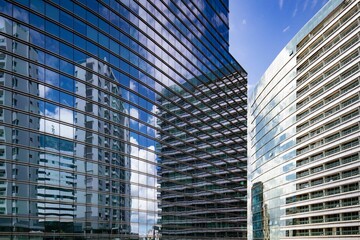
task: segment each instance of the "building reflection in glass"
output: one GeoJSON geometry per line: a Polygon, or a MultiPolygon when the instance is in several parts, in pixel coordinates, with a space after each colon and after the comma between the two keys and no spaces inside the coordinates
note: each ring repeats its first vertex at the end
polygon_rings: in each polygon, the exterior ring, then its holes
{"type": "Polygon", "coordinates": [[[252,219],[253,227],[252,225],[253,233],[253,238],[256,239],[266,240],[270,240],[269,223],[270,219],[269,218],[269,214],[267,204],[264,203],[264,187],[262,182],[258,182],[254,184],[253,183],[251,194],[252,194],[251,198],[252,214],[252,219]]]}
{"type": "MultiPolygon", "coordinates": [[[[0,138],[9,144],[0,144],[0,177],[8,181],[0,181],[0,212],[1,216],[0,227],[4,232],[11,231],[29,232],[35,235],[45,232],[56,234],[63,233],[78,233],[80,237],[85,233],[131,234],[130,153],[130,131],[121,126],[129,127],[129,119],[120,98],[120,89],[106,78],[117,81],[110,67],[103,63],[91,58],[81,61],[79,65],[95,71],[100,74],[92,74],[79,66],[67,71],[74,73],[75,77],[89,82],[89,85],[75,81],[68,77],[59,84],[59,78],[63,77],[53,71],[49,71],[30,62],[56,61],[33,48],[0,36],[0,46],[3,51],[0,55],[0,67],[5,70],[16,72],[15,77],[2,71],[0,77],[1,85],[13,90],[0,90],[1,116],[0,138]],[[44,85],[17,77],[19,74],[50,84],[44,85]],[[65,90],[84,97],[79,98],[48,85],[63,86],[65,90]],[[27,61],[13,57],[5,51],[26,57],[27,61]],[[75,106],[79,111],[73,109],[75,106]]],[[[17,24],[11,24],[6,18],[0,18],[0,28],[3,33],[16,35],[20,40],[29,41],[30,36],[29,29],[17,24]]]]}
{"type": "MultiPolygon", "coordinates": [[[[30,132],[25,129],[29,127],[35,130],[39,130],[40,118],[35,114],[39,112],[39,106],[37,101],[25,95],[25,94],[35,95],[39,94],[39,88],[37,84],[26,81],[17,76],[13,76],[4,71],[5,70],[17,72],[18,74],[38,78],[38,73],[35,65],[20,59],[22,57],[37,61],[38,57],[38,53],[26,45],[12,40],[2,35],[0,37],[0,84],[3,88],[0,91],[0,203],[0,227],[1,231],[43,231],[44,227],[37,217],[38,211],[36,201],[28,201],[29,198],[36,199],[37,195],[37,188],[35,184],[38,179],[38,172],[37,165],[40,159],[40,154],[36,151],[21,147],[19,146],[26,146],[39,149],[40,145],[40,141],[38,132],[30,132]],[[18,58],[13,57],[5,53],[5,50],[17,54],[18,58]],[[24,111],[34,113],[32,115],[24,113],[24,111]],[[9,91],[5,89],[13,89],[13,91],[9,91]],[[17,94],[22,91],[24,94],[17,94]],[[11,106],[15,111],[10,110],[11,106]]],[[[13,25],[4,18],[0,17],[0,32],[13,35],[22,40],[29,41],[29,32],[26,27],[19,25],[13,25]]]]}
{"type": "Polygon", "coordinates": [[[40,0],[20,1],[0,0],[0,203],[0,239],[157,239],[176,236],[203,237],[213,240],[215,231],[218,238],[246,237],[245,222],[246,151],[245,143],[246,83],[245,73],[228,52],[228,1],[100,1],[84,0],[44,1],[40,0]],[[194,194],[194,203],[189,206],[193,213],[189,229],[181,236],[174,232],[185,228],[181,216],[191,212],[182,208],[187,202],[170,194],[174,186],[179,195],[194,194]],[[187,174],[186,166],[190,165],[189,172],[203,168],[198,175],[192,172],[194,181],[187,179],[178,180],[176,174],[187,174]],[[173,202],[177,200],[180,206],[173,212],[173,202]],[[186,157],[193,158],[187,165],[186,157]],[[206,222],[214,217],[218,220],[206,222]],[[176,222],[170,219],[176,215],[176,222]],[[164,95],[167,91],[174,94],[164,95]]]}

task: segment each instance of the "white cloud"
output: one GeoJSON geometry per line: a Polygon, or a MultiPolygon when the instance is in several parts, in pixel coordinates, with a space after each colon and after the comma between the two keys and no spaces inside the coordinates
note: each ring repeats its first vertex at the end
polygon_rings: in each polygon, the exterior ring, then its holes
{"type": "MultiPolygon", "coordinates": [[[[131,116],[137,119],[139,118],[139,113],[138,109],[132,108],[130,108],[130,116],[131,116]]],[[[137,122],[133,119],[129,120],[133,123],[135,123],[137,122]]]]}
{"type": "MultiPolygon", "coordinates": [[[[148,123],[152,126],[154,127],[158,127],[157,120],[156,116],[153,116],[156,115],[158,111],[158,109],[156,105],[153,105],[152,108],[151,112],[154,114],[155,115],[150,115],[148,117],[147,123],[148,123]]],[[[151,134],[155,134],[155,130],[153,128],[149,127],[147,127],[147,133],[151,135],[151,134]]]]}
{"type": "Polygon", "coordinates": [[[131,80],[130,81],[130,87],[129,85],[130,89],[131,89],[135,91],[138,89],[136,89],[136,85],[135,81],[131,80]]]}
{"type": "MultiPolygon", "coordinates": [[[[54,121],[41,118],[40,121],[40,129],[45,132],[59,136],[73,139],[74,137],[74,128],[54,121]]],[[[45,108],[45,116],[58,120],[69,123],[73,123],[74,116],[72,111],[64,108],[56,107],[54,112],[49,111],[45,108]]]]}
{"type": "Polygon", "coordinates": [[[279,0],[279,6],[281,10],[284,4],[284,0],[279,0]]]}
{"type": "Polygon", "coordinates": [[[307,8],[308,4],[308,0],[305,0],[303,8],[303,10],[304,12],[307,8]]]}
{"type": "Polygon", "coordinates": [[[293,12],[292,17],[295,17],[297,15],[298,9],[298,3],[296,3],[296,6],[293,12]]]}
{"type": "Polygon", "coordinates": [[[312,2],[311,9],[315,9],[314,8],[317,4],[318,0],[313,0],[312,2]]]}
{"type": "Polygon", "coordinates": [[[39,84],[39,96],[43,98],[45,98],[47,93],[52,89],[43,85],[39,84]]]}
{"type": "Polygon", "coordinates": [[[74,115],[73,111],[70,110],[65,108],[60,108],[60,121],[66,122],[72,124],[73,124],[74,119],[74,115]]]}
{"type": "Polygon", "coordinates": [[[157,106],[155,105],[153,105],[152,108],[151,113],[155,114],[153,115],[150,115],[149,114],[148,120],[147,122],[152,125],[155,126],[156,126],[157,122],[156,124],[156,117],[154,116],[156,114],[157,114],[158,110],[157,106]]]}
{"type": "Polygon", "coordinates": [[[156,223],[154,219],[157,219],[157,214],[146,214],[146,216],[139,216],[139,213],[137,209],[152,211],[157,211],[157,191],[154,187],[157,187],[157,179],[153,177],[148,176],[145,174],[157,175],[156,164],[155,166],[156,156],[154,152],[155,148],[154,146],[150,146],[146,148],[138,148],[138,141],[134,137],[130,137],[130,142],[135,145],[131,145],[131,157],[131,167],[132,171],[131,176],[131,193],[132,197],[131,208],[135,210],[131,214],[131,222],[134,223],[141,222],[149,224],[146,228],[138,229],[138,224],[132,224],[131,228],[133,232],[140,231],[141,234],[146,234],[147,231],[152,228],[152,225],[156,223]],[[136,157],[149,161],[153,163],[153,164],[142,161],[139,161],[136,157]],[[138,184],[142,184],[146,184],[154,188],[140,186],[138,184]],[[150,200],[138,199],[139,195],[141,197],[145,197],[150,200]],[[138,171],[144,174],[140,174],[133,171],[138,171]]]}
{"type": "Polygon", "coordinates": [[[279,6],[281,10],[283,8],[284,0],[279,0],[279,6]]]}
{"type": "Polygon", "coordinates": [[[287,32],[290,28],[290,26],[288,26],[282,30],[283,33],[287,32]]]}

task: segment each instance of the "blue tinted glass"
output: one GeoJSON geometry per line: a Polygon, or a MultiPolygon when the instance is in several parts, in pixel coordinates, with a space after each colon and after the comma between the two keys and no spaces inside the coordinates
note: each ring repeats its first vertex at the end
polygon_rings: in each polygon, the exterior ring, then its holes
{"type": "Polygon", "coordinates": [[[44,30],[44,28],[45,22],[43,18],[38,16],[38,15],[31,13],[30,14],[30,24],[40,29],[44,30]]]}
{"type": "Polygon", "coordinates": [[[59,46],[60,51],[63,57],[64,56],[65,58],[72,59],[73,57],[73,48],[66,44],[62,43],[60,43],[59,46]]]}
{"type": "Polygon", "coordinates": [[[56,69],[59,69],[59,65],[60,63],[58,58],[49,54],[45,54],[45,63],[49,66],[56,69]]]}
{"type": "Polygon", "coordinates": [[[35,10],[36,11],[40,13],[45,13],[45,6],[43,1],[41,0],[30,0],[30,8],[35,10]]]}
{"type": "Polygon", "coordinates": [[[74,75],[74,68],[73,64],[70,63],[66,61],[62,60],[60,60],[60,71],[61,71],[70,75],[74,75]]]}
{"type": "Polygon", "coordinates": [[[63,92],[60,92],[60,103],[61,103],[70,107],[73,107],[74,105],[74,98],[73,96],[63,92]]]}
{"type": "Polygon", "coordinates": [[[45,45],[47,49],[55,53],[59,53],[59,42],[56,40],[50,37],[47,37],[46,35],[45,40],[45,45]]]}
{"type": "Polygon", "coordinates": [[[60,75],[60,88],[73,92],[74,92],[74,80],[70,78],[63,75],[60,75]]]}
{"type": "Polygon", "coordinates": [[[74,43],[76,46],[85,50],[86,48],[86,43],[85,39],[77,35],[74,35],[74,43]]]}
{"type": "Polygon", "coordinates": [[[59,95],[59,91],[58,91],[54,89],[48,88],[46,86],[45,91],[46,94],[45,95],[46,99],[51,100],[57,102],[59,102],[60,97],[59,95]]]}
{"type": "Polygon", "coordinates": [[[69,43],[73,43],[73,33],[63,28],[60,28],[60,36],[61,36],[63,40],[67,41],[69,43]]]}
{"type": "Polygon", "coordinates": [[[59,74],[53,71],[46,69],[45,72],[45,82],[57,87],[59,86],[59,74]]]}
{"type": "Polygon", "coordinates": [[[57,21],[59,21],[59,9],[58,9],[55,7],[51,5],[46,3],[46,12],[47,16],[48,16],[54,20],[57,21]]]}
{"type": "Polygon", "coordinates": [[[88,52],[94,55],[98,55],[98,47],[94,44],[90,42],[86,42],[86,48],[88,52]]]}
{"type": "Polygon", "coordinates": [[[87,32],[86,36],[96,42],[98,41],[98,33],[95,29],[90,26],[87,26],[87,32]]]}
{"type": "Polygon", "coordinates": [[[66,13],[62,11],[60,11],[60,22],[68,27],[73,28],[73,17],[67,13],[66,13]]]}
{"type": "Polygon", "coordinates": [[[77,13],[75,14],[83,19],[86,19],[86,13],[85,9],[80,6],[76,4],[74,4],[74,13],[77,13]]]}
{"type": "Polygon", "coordinates": [[[86,54],[83,54],[85,53],[79,51],[75,49],[74,50],[74,55],[73,53],[74,59],[72,59],[76,62],[81,62],[85,60],[86,58],[86,54]]]}
{"type": "Polygon", "coordinates": [[[14,5],[13,8],[13,14],[12,14],[14,18],[22,21],[26,23],[30,22],[29,21],[29,15],[28,11],[22,8],[18,7],[14,5]]]}
{"type": "Polygon", "coordinates": [[[76,31],[84,35],[86,35],[86,26],[83,22],[76,19],[74,19],[74,29],[78,30],[76,31]]]}

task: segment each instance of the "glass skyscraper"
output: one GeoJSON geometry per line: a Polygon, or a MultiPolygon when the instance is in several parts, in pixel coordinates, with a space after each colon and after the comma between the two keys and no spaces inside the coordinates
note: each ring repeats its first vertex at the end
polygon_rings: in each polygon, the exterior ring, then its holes
{"type": "Polygon", "coordinates": [[[172,239],[187,239],[187,235],[196,236],[192,239],[207,238],[212,239],[216,238],[221,239],[246,239],[246,215],[246,139],[244,134],[246,130],[246,107],[242,102],[241,91],[246,91],[243,81],[239,81],[240,75],[229,75],[220,82],[212,82],[207,84],[208,88],[200,84],[198,89],[194,89],[195,95],[202,99],[212,99],[208,107],[203,105],[190,94],[181,91],[181,95],[189,102],[182,101],[172,94],[162,101],[163,105],[187,120],[178,122],[178,120],[164,111],[159,114],[165,121],[159,121],[160,127],[167,133],[172,132],[172,134],[164,134],[159,138],[175,147],[173,148],[164,145],[161,149],[163,167],[161,173],[163,177],[161,181],[162,200],[161,204],[162,210],[162,233],[172,239]],[[222,94],[227,100],[218,104],[218,100],[222,94]],[[200,120],[187,112],[190,107],[192,114],[200,115],[200,120]],[[186,128],[186,132],[180,130],[186,128]],[[185,140],[179,142],[179,138],[185,140]]]}
{"type": "Polygon", "coordinates": [[[297,34],[285,47],[270,66],[249,98],[249,118],[248,209],[248,239],[274,240],[281,239],[360,239],[360,233],[360,143],[360,108],[359,33],[360,1],[330,0],[297,34]]]}
{"type": "Polygon", "coordinates": [[[228,0],[173,0],[159,1],[141,0],[137,1],[99,0],[56,0],[52,1],[30,0],[7,1],[0,0],[0,239],[246,239],[246,148],[247,74],[229,53],[228,0]]]}

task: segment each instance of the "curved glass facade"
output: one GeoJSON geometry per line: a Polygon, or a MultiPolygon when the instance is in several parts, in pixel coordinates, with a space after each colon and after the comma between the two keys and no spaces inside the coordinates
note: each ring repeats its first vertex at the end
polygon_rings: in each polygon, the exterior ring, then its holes
{"type": "Polygon", "coordinates": [[[299,32],[279,54],[262,78],[249,99],[248,121],[249,125],[248,202],[248,239],[286,239],[293,238],[302,239],[322,237],[329,239],[359,239],[359,200],[360,196],[359,185],[359,136],[359,94],[360,90],[359,73],[359,1],[350,1],[332,0],[325,5],[299,32]]]}
{"type": "Polygon", "coordinates": [[[37,0],[0,1],[0,239],[231,239],[246,238],[246,73],[228,52],[228,1],[170,0],[164,1],[66,0],[45,1],[37,0]]]}

